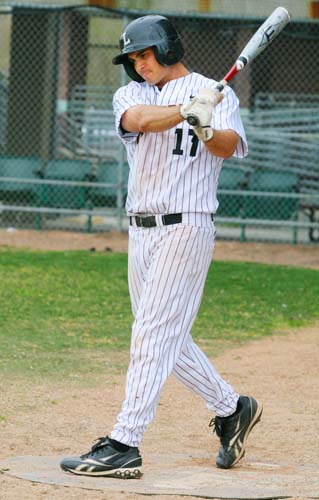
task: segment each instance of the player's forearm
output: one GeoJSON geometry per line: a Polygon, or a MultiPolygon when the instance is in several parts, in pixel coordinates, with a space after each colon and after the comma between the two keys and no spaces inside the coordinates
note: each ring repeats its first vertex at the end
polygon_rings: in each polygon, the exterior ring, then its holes
{"type": "Polygon", "coordinates": [[[236,149],[238,141],[238,135],[232,130],[213,130],[213,137],[209,140],[204,143],[209,152],[215,156],[223,158],[228,158],[232,156],[236,149]]]}
{"type": "Polygon", "coordinates": [[[169,129],[184,121],[180,113],[180,106],[163,106],[139,105],[131,108],[124,113],[121,122],[122,127],[129,132],[161,132],[169,129]]]}

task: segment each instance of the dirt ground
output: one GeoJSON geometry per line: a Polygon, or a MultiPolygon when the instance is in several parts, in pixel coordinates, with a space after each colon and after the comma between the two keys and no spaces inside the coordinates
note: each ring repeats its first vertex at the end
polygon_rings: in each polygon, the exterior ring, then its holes
{"type": "MultiPolygon", "coordinates": [[[[0,247],[29,248],[43,250],[78,250],[99,251],[106,252],[110,251],[127,252],[127,233],[108,232],[104,233],[75,233],[64,231],[0,230],[0,247]]],[[[219,260],[229,260],[259,262],[284,265],[293,265],[312,268],[319,268],[319,244],[315,245],[298,245],[261,243],[217,241],[214,255],[214,259],[219,260]]]]}
{"type": "MultiPolygon", "coordinates": [[[[264,403],[263,419],[252,432],[244,461],[254,460],[262,462],[297,464],[318,464],[318,442],[317,417],[319,410],[319,392],[318,377],[319,355],[319,324],[308,328],[285,332],[226,351],[214,359],[214,364],[221,373],[240,393],[253,395],[264,403]]],[[[72,383],[34,383],[0,380],[0,415],[5,415],[7,419],[0,419],[1,459],[24,455],[72,455],[85,453],[97,437],[108,433],[119,411],[124,392],[125,371],[117,375],[106,374],[94,387],[81,386],[76,380],[72,383]]],[[[198,397],[192,394],[175,380],[170,378],[164,389],[157,413],[145,436],[141,450],[143,457],[145,475],[152,455],[158,451],[167,450],[167,454],[184,451],[211,455],[212,471],[214,475],[214,458],[218,449],[218,440],[208,427],[211,415],[198,397]]],[[[26,231],[7,232],[0,230],[0,247],[13,247],[58,250],[127,251],[127,238],[125,234],[108,233],[99,235],[26,231]]],[[[217,241],[215,260],[240,260],[319,268],[319,247],[225,242],[217,241]]],[[[135,494],[94,491],[35,483],[12,478],[0,469],[0,500],[31,500],[45,498],[52,500],[107,500],[138,500],[145,497],[135,494]]],[[[153,495],[154,500],[181,500],[181,496],[153,495]]],[[[196,497],[186,497],[190,500],[196,497]]]]}

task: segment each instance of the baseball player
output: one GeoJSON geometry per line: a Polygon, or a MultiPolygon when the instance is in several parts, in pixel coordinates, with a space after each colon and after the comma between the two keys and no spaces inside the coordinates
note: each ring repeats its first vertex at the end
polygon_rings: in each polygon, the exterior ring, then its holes
{"type": "Polygon", "coordinates": [[[247,153],[246,138],[239,112],[239,102],[231,88],[225,88],[224,97],[214,88],[217,82],[188,70],[182,61],[184,52],[180,37],[167,18],[157,15],[149,15],[135,20],[128,25],[120,39],[121,53],[113,59],[113,64],[122,64],[132,81],[117,91],[113,101],[117,132],[126,147],[130,169],[126,207],[129,218],[129,247],[128,276],[130,296],[134,317],[125,397],[120,414],[109,436],[100,438],[88,453],[80,457],[62,459],[61,469],[76,474],[125,478],[140,478],[142,461],[139,449],[143,435],[154,416],[163,386],[171,373],[186,386],[199,395],[214,414],[211,423],[221,443],[216,462],[218,467],[227,469],[235,465],[244,455],[248,435],[261,416],[263,406],[252,397],[240,395],[220,376],[212,364],[192,339],[191,330],[200,305],[207,273],[211,262],[215,237],[214,215],[218,207],[216,196],[219,175],[224,158],[234,156],[242,159],[247,153]],[[190,115],[198,118],[198,126],[191,128],[186,120],[190,115]]]}

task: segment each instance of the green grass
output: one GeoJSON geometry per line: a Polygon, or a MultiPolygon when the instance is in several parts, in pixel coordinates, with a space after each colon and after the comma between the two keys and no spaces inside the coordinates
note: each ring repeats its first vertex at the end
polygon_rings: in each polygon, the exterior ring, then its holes
{"type": "MultiPolygon", "coordinates": [[[[102,370],[119,369],[121,357],[117,353],[128,352],[132,319],[127,284],[127,256],[123,254],[105,254],[82,252],[40,252],[4,250],[0,252],[0,298],[1,304],[0,327],[0,376],[16,375],[50,377],[69,377],[97,373],[102,370]]],[[[214,262],[209,272],[200,313],[193,330],[193,335],[209,354],[222,344],[232,345],[293,327],[313,324],[319,320],[319,271],[291,267],[232,262],[214,262]]]]}

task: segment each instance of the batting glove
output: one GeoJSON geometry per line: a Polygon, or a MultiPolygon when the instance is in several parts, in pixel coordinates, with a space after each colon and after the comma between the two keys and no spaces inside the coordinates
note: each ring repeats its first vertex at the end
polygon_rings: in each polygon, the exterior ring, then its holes
{"type": "Polygon", "coordinates": [[[215,89],[209,88],[202,88],[198,93],[198,95],[194,98],[196,99],[197,98],[202,99],[208,102],[213,108],[218,104],[221,102],[224,97],[224,94],[223,94],[219,91],[215,89]]]}
{"type": "Polygon", "coordinates": [[[215,89],[207,88],[202,88],[197,95],[186,104],[181,106],[180,111],[182,117],[186,119],[191,118],[194,123],[194,131],[200,140],[205,142],[213,137],[213,131],[211,127],[213,109],[223,98],[225,96],[215,89]]]}

